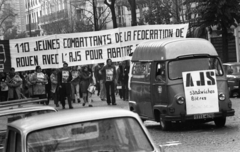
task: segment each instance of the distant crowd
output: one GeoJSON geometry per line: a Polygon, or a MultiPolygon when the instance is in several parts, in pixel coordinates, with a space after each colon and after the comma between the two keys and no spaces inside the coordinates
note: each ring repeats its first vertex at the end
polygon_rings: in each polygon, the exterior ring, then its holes
{"type": "Polygon", "coordinates": [[[35,71],[29,71],[15,72],[15,68],[11,68],[8,73],[2,72],[0,76],[1,83],[0,84],[1,88],[0,97],[0,102],[19,99],[30,98],[37,98],[42,99],[47,98],[47,101],[42,103],[48,105],[51,99],[52,99],[57,108],[61,104],[62,108],[65,109],[65,100],[67,99],[69,108],[73,110],[73,103],[81,103],[83,106],[87,105],[92,108],[93,102],[92,96],[97,90],[97,95],[99,96],[101,101],[106,101],[108,105],[117,105],[115,95],[119,94],[120,98],[126,101],[128,100],[128,78],[130,66],[129,65],[129,61],[126,61],[113,63],[111,59],[107,59],[106,64],[102,63],[95,65],[86,65],[70,67],[69,68],[68,63],[64,62],[63,64],[63,68],[59,69],[44,69],[42,70],[40,66],[36,66],[35,71]]]}

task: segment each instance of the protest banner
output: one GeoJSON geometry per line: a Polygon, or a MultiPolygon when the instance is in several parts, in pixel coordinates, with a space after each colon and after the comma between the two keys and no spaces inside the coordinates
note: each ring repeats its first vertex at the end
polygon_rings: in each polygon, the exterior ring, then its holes
{"type": "Polygon", "coordinates": [[[114,61],[120,61],[125,60],[129,58],[129,54],[133,52],[138,44],[144,41],[168,38],[186,38],[188,24],[175,24],[173,25],[154,25],[138,26],[122,28],[118,28],[109,30],[90,32],[79,33],[63,34],[45,36],[39,37],[19,39],[10,40],[11,64],[17,71],[34,70],[37,65],[41,65],[42,69],[53,68],[59,68],[63,66],[63,61],[67,62],[71,66],[90,64],[102,63],[106,61],[106,59],[110,58],[114,61]]]}
{"type": "Polygon", "coordinates": [[[218,94],[216,78],[216,75],[214,70],[202,70],[204,71],[184,72],[182,74],[184,83],[184,87],[186,102],[186,108],[187,114],[199,114],[208,113],[219,112],[218,94]]]}

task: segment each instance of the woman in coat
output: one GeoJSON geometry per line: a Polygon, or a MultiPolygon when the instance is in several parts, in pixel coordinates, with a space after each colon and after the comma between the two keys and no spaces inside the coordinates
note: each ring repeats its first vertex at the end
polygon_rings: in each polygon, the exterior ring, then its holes
{"type": "Polygon", "coordinates": [[[15,72],[15,70],[16,69],[12,68],[11,67],[9,75],[7,76],[6,81],[8,88],[8,100],[20,99],[21,97],[21,88],[20,88],[22,84],[22,80],[19,75],[18,76],[15,72]]]}
{"type": "Polygon", "coordinates": [[[89,69],[88,66],[84,66],[82,69],[81,78],[80,86],[83,97],[83,105],[84,107],[87,102],[89,105],[89,107],[92,107],[92,103],[91,105],[92,99],[91,101],[90,99],[88,103],[88,88],[90,84],[91,83],[93,82],[92,78],[92,74],[89,69]]]}

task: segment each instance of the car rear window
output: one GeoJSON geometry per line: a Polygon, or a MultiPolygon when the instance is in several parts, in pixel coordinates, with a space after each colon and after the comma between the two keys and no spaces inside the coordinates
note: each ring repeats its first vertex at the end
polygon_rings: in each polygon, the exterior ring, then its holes
{"type": "Polygon", "coordinates": [[[153,151],[153,147],[142,129],[140,125],[135,119],[131,118],[118,118],[114,119],[109,119],[99,120],[88,122],[83,122],[79,123],[53,127],[35,131],[29,134],[27,138],[27,152],[36,152],[40,151],[44,149],[48,151],[71,151],[92,152],[96,151],[107,152],[134,152],[138,151],[145,152],[153,151]]]}

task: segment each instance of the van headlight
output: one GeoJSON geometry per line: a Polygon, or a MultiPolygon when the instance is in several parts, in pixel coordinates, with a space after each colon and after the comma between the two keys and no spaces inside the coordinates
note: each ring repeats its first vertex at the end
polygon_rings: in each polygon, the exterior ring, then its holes
{"type": "Polygon", "coordinates": [[[219,100],[223,101],[224,99],[225,101],[225,97],[226,98],[224,93],[219,93],[219,100]]]}
{"type": "Polygon", "coordinates": [[[181,105],[185,103],[185,98],[181,96],[178,96],[176,100],[177,100],[177,103],[181,105]]]}

